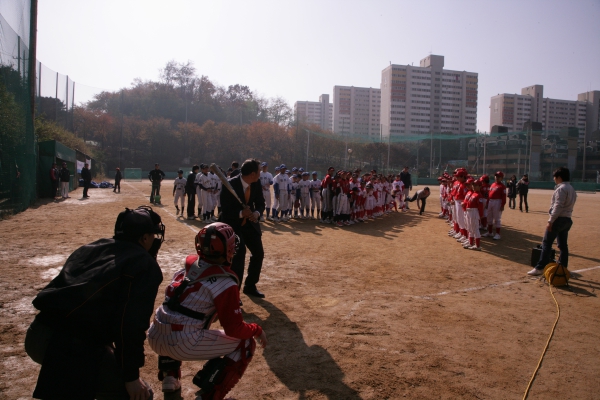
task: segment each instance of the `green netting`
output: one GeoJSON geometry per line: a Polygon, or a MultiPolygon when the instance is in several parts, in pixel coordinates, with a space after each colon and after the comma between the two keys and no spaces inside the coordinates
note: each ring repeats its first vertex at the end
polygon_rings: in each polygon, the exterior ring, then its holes
{"type": "Polygon", "coordinates": [[[9,11],[15,29],[9,24],[2,14],[0,14],[0,214],[17,212],[26,209],[36,198],[37,156],[31,105],[31,93],[29,61],[31,57],[29,53],[29,3],[23,3],[18,2],[2,2],[1,12],[9,11]]]}
{"type": "Polygon", "coordinates": [[[142,180],[142,172],[141,168],[126,168],[125,167],[123,176],[125,180],[140,181],[142,180]]]}

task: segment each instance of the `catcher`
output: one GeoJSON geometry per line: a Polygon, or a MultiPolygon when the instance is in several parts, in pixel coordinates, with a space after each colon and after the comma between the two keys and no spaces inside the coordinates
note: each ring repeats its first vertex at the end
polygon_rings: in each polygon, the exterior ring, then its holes
{"type": "Polygon", "coordinates": [[[173,392],[181,389],[180,376],[181,361],[209,360],[193,378],[193,383],[200,387],[195,400],[222,399],[241,378],[255,351],[255,338],[264,349],[267,343],[266,336],[261,327],[254,323],[248,324],[243,321],[240,304],[237,276],[230,268],[239,240],[230,226],[224,223],[216,222],[202,228],[197,235],[195,244],[197,254],[188,255],[185,260],[185,268],[176,273],[166,291],[166,300],[156,311],[155,318],[148,332],[149,345],[159,355],[158,368],[163,392],[173,392]],[[217,317],[225,330],[210,329],[211,324],[217,317]]]}

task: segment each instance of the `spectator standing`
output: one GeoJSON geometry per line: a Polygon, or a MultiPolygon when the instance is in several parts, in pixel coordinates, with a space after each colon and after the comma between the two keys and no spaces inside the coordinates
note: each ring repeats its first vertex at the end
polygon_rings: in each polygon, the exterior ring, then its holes
{"type": "Polygon", "coordinates": [[[573,223],[571,218],[573,210],[577,197],[575,190],[570,184],[570,172],[568,168],[564,167],[560,167],[553,173],[553,178],[556,185],[551,201],[548,220],[542,244],[542,251],[539,260],[534,269],[528,272],[528,275],[536,276],[543,274],[544,269],[550,260],[550,252],[555,239],[560,252],[558,263],[566,268],[568,267],[568,233],[573,223]]]}
{"type": "Polygon", "coordinates": [[[69,190],[70,176],[70,172],[67,167],[67,163],[63,161],[61,170],[59,172],[59,177],[61,185],[61,195],[63,199],[69,198],[69,190]]]}
{"type": "MultiPolygon", "coordinates": [[[[412,190],[412,184],[411,175],[409,171],[409,167],[405,166],[400,174],[400,179],[404,184],[403,192],[402,193],[406,202],[409,197],[410,193],[410,190],[412,190]]],[[[409,209],[408,204],[406,204],[406,208],[409,209]]]]}
{"type": "Polygon", "coordinates": [[[507,189],[507,195],[509,202],[509,208],[514,209],[516,208],[517,182],[516,176],[512,175],[510,179],[508,181],[506,185],[507,189]]]}
{"type": "Polygon", "coordinates": [[[160,204],[160,201],[156,202],[155,200],[155,196],[160,196],[160,188],[162,180],[165,178],[165,173],[159,168],[159,164],[156,162],[154,170],[150,171],[148,175],[149,180],[152,182],[152,188],[150,198],[150,202],[153,204],[160,204]]]}
{"type": "Polygon", "coordinates": [[[51,183],[51,196],[52,198],[56,198],[59,184],[59,171],[56,163],[53,163],[49,173],[49,175],[51,183]]]}
{"type": "Polygon", "coordinates": [[[233,161],[231,165],[231,172],[228,176],[232,178],[240,174],[239,164],[237,161],[233,161]]]}
{"type": "Polygon", "coordinates": [[[524,174],[523,176],[518,182],[516,186],[517,192],[518,192],[520,201],[519,202],[520,206],[520,211],[523,212],[523,201],[525,204],[526,212],[528,212],[528,205],[527,198],[528,194],[529,186],[528,174],[524,174]]]}
{"type": "Polygon", "coordinates": [[[195,182],[196,176],[200,168],[198,165],[194,165],[192,169],[187,178],[186,183],[185,189],[187,197],[187,220],[193,220],[197,217],[194,214],[195,209],[196,187],[195,182]]]}
{"type": "Polygon", "coordinates": [[[89,164],[85,162],[84,166],[81,171],[81,177],[84,181],[83,198],[89,198],[88,194],[88,190],[91,184],[92,177],[89,168],[89,164]]]}
{"type": "Polygon", "coordinates": [[[121,169],[117,167],[116,170],[115,179],[115,183],[113,192],[117,192],[117,188],[118,189],[118,193],[120,193],[120,183],[122,179],[122,175],[120,170],[121,169]]]}

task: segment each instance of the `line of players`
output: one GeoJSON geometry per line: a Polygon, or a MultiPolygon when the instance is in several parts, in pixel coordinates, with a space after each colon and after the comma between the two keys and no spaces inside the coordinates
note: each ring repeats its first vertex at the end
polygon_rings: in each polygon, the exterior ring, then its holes
{"type": "Polygon", "coordinates": [[[439,217],[446,218],[451,227],[448,234],[462,244],[465,249],[481,250],[481,237],[491,237],[495,240],[500,240],[501,218],[506,202],[506,187],[502,182],[505,174],[501,171],[497,171],[494,175],[496,181],[490,185],[489,175],[483,175],[479,178],[475,179],[469,175],[466,169],[460,167],[454,171],[453,177],[446,173],[437,179],[440,183],[440,204],[441,210],[439,217]],[[480,230],[487,230],[482,236],[480,230]]]}
{"type": "MultiPolygon", "coordinates": [[[[194,210],[188,210],[188,220],[200,219],[205,222],[216,222],[215,209],[220,212],[220,195],[222,188],[222,184],[217,175],[209,171],[209,167],[206,163],[199,166],[194,166],[187,179],[183,177],[183,170],[178,170],[178,176],[174,181],[173,193],[176,210],[176,215],[184,216],[186,192],[189,197],[197,196],[197,217],[194,213],[194,210]]],[[[188,201],[188,205],[195,204],[188,201]]]]}
{"type": "MultiPolygon", "coordinates": [[[[284,222],[292,219],[317,219],[323,223],[333,223],[340,227],[351,225],[379,217],[396,210],[406,210],[406,205],[402,197],[404,185],[399,174],[395,180],[390,176],[378,175],[375,170],[361,176],[359,170],[352,172],[340,170],[336,172],[334,167],[330,167],[324,179],[319,179],[316,170],[311,173],[295,166],[289,171],[284,163],[275,168],[275,178],[268,171],[268,163],[261,163],[262,171],[259,177],[266,203],[266,219],[276,222],[284,222]],[[271,202],[271,186],[273,186],[274,198],[271,202]]],[[[260,220],[265,221],[265,215],[260,220]]]]}

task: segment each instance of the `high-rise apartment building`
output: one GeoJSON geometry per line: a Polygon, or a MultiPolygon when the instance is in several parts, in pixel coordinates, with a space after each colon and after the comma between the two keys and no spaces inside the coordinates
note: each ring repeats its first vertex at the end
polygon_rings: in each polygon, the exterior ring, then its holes
{"type": "Polygon", "coordinates": [[[393,64],[382,70],[381,91],[381,120],[383,136],[391,135],[398,136],[430,132],[449,132],[457,134],[472,133],[476,131],[477,118],[478,74],[473,72],[457,71],[444,69],[444,56],[438,55],[430,55],[420,61],[420,66],[402,65],[393,64]]]}
{"type": "Polygon", "coordinates": [[[589,92],[578,94],[578,101],[585,102],[586,106],[586,140],[591,140],[592,133],[598,131],[600,128],[600,91],[589,91],[589,92]]]}
{"type": "Polygon", "coordinates": [[[381,93],[380,89],[349,86],[334,86],[333,99],[333,131],[337,134],[363,135],[368,136],[380,136],[380,119],[381,93]]]}
{"type": "MultiPolygon", "coordinates": [[[[586,133],[588,103],[593,110],[594,92],[579,94],[580,99],[587,96],[591,101],[582,100],[578,101],[543,98],[543,85],[533,85],[522,89],[520,94],[499,94],[491,98],[490,111],[490,128],[495,125],[507,127],[510,132],[519,132],[523,130],[523,124],[528,121],[538,122],[542,123],[542,131],[559,134],[565,127],[575,127],[579,129],[579,134],[582,139],[586,133]]],[[[596,94],[596,103],[598,97],[596,94]]]]}
{"type": "Polygon", "coordinates": [[[297,121],[308,124],[315,124],[326,130],[332,130],[333,126],[332,124],[333,104],[329,103],[329,94],[322,94],[319,98],[319,102],[301,101],[294,102],[294,114],[297,120],[297,121]]]}

